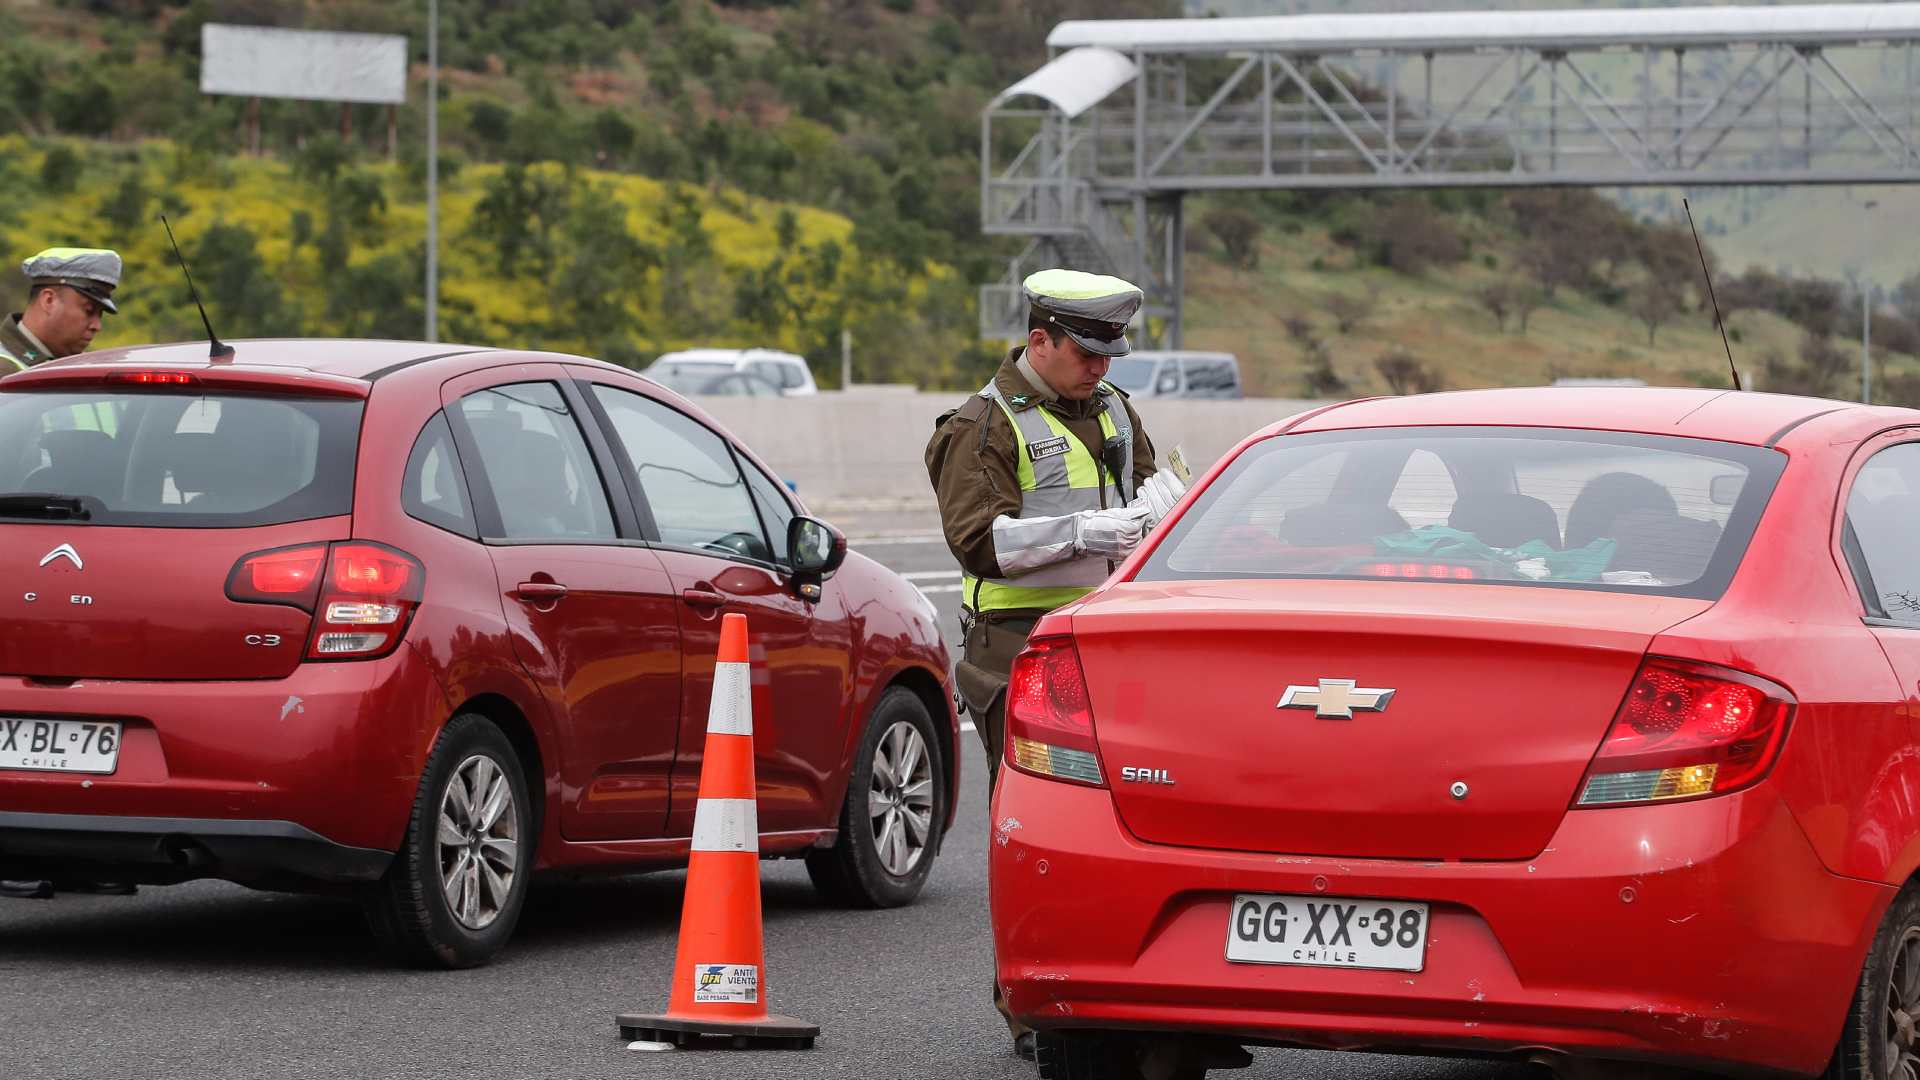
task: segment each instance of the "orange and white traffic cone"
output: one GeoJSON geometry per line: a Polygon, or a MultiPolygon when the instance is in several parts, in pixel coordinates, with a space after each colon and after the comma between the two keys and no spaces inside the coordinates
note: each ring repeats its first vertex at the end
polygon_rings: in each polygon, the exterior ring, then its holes
{"type": "Polygon", "coordinates": [[[734,1047],[778,1045],[811,1049],[820,1028],[767,1010],[759,868],[757,814],[746,616],[739,614],[724,615],[716,665],[679,938],[671,975],[669,1008],[665,1015],[622,1013],[616,1019],[624,1039],[684,1045],[705,1035],[729,1039],[734,1047]]]}

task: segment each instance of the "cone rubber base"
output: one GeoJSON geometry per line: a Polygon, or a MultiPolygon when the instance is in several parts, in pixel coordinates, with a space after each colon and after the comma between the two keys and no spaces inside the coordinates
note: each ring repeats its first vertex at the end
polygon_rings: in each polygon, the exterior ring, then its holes
{"type": "Polygon", "coordinates": [[[755,1047],[766,1049],[812,1049],[820,1029],[817,1025],[778,1015],[770,1015],[763,1020],[740,1022],[720,1020],[692,1019],[628,1013],[616,1016],[622,1038],[673,1043],[684,1048],[697,1048],[727,1041],[736,1049],[755,1047]]]}

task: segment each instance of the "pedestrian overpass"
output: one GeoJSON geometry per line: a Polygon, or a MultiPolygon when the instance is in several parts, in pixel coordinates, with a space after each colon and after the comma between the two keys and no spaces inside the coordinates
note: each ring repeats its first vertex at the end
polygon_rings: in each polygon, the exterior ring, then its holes
{"type": "Polygon", "coordinates": [[[1271,189],[1888,183],[1920,180],[1914,45],[1920,38],[1920,3],[1337,15],[1061,22],[1048,36],[1051,61],[997,96],[982,113],[982,224],[986,234],[1027,237],[1028,245],[980,296],[981,333],[988,338],[1020,338],[1027,322],[1018,284],[1031,271],[1057,264],[1116,274],[1142,285],[1147,336],[1173,348],[1181,344],[1185,194],[1194,191],[1271,189]]]}

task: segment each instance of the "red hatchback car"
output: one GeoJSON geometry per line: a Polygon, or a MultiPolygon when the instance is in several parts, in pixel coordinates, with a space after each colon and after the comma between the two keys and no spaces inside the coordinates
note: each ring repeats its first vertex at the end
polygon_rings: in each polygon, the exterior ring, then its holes
{"type": "Polygon", "coordinates": [[[0,878],[75,876],[160,884],[212,876],[267,888],[356,891],[380,935],[416,962],[459,967],[487,961],[511,935],[532,873],[684,864],[690,843],[721,612],[744,612],[751,626],[760,844],[767,857],[803,857],[822,890],[852,904],[900,905],[918,894],[953,816],[958,760],[947,655],[927,599],[803,509],[760,461],[686,401],[625,369],[569,356],[356,341],[250,341],[221,363],[201,344],[110,351],[43,365],[0,382],[0,878]]]}
{"type": "Polygon", "coordinates": [[[1798,398],[1677,388],[1478,391],[1344,404],[1297,416],[1252,436],[1226,457],[1103,588],[1042,620],[1013,670],[990,865],[998,975],[1014,1014],[1039,1030],[1043,1077],[1194,1077],[1244,1061],[1245,1044],[1508,1056],[1643,1074],[1651,1061],[1726,1073],[1914,1077],[1920,980],[1920,413],[1798,398]]]}

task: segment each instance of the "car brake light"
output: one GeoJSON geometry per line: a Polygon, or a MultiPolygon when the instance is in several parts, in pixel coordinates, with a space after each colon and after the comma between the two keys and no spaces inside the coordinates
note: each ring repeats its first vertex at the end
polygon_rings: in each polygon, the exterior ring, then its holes
{"type": "Polygon", "coordinates": [[[328,548],[326,544],[309,544],[294,547],[255,552],[241,558],[230,573],[226,589],[228,597],[236,602],[284,604],[312,612],[328,548]]]}
{"type": "Polygon", "coordinates": [[[307,652],[308,659],[364,659],[387,655],[398,645],[423,594],[425,568],[411,556],[391,548],[364,542],[334,543],[325,573],[317,624],[307,652]]]}
{"type": "Polygon", "coordinates": [[[1478,576],[1472,567],[1454,564],[1399,562],[1376,562],[1365,564],[1361,569],[1366,576],[1393,578],[1463,580],[1475,580],[1478,576]]]}
{"type": "Polygon", "coordinates": [[[387,655],[400,643],[423,594],[425,568],[409,554],[368,542],[340,542],[269,550],[242,556],[230,573],[226,592],[235,602],[284,604],[319,614],[305,655],[307,659],[369,659],[387,655]]]}
{"type": "Polygon", "coordinates": [[[1670,659],[1650,659],[1642,665],[1591,767],[1575,807],[1603,806],[1693,798],[1724,794],[1753,785],[1765,777],[1782,749],[1796,699],[1784,687],[1753,675],[1714,666],[1670,659]]]}
{"type": "Polygon", "coordinates": [[[121,383],[142,386],[189,386],[198,384],[199,378],[192,373],[175,371],[123,371],[109,373],[104,380],[109,383],[121,383]]]}
{"type": "Polygon", "coordinates": [[[1012,766],[1033,775],[1105,787],[1097,753],[1093,715],[1080,658],[1071,636],[1034,639],[1013,661],[1005,706],[1008,761],[1012,766]]]}

